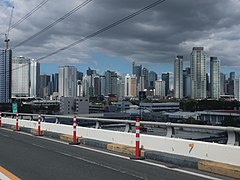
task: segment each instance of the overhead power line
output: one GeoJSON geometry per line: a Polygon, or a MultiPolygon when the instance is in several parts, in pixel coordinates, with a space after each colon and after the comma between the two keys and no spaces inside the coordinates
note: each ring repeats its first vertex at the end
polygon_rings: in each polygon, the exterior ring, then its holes
{"type": "MultiPolygon", "coordinates": [[[[44,0],[40,3],[29,12],[15,23],[9,27],[9,31],[15,28],[24,21],[37,11],[39,9],[48,2],[48,0],[44,0]]],[[[4,35],[6,33],[1,33],[0,35],[4,35]]]]}
{"type": "Polygon", "coordinates": [[[46,31],[62,21],[77,11],[82,8],[86,5],[92,1],[93,0],[87,0],[85,1],[79,5],[77,6],[73,9],[67,13],[63,16],[58,19],[41,30],[33,35],[27,39],[14,46],[13,49],[14,49],[24,44],[29,41],[38,36],[42,33],[46,31]]]}
{"type": "MultiPolygon", "coordinates": [[[[40,61],[56,54],[62,51],[70,48],[91,38],[100,34],[122,23],[144,12],[162,3],[167,0],[158,0],[139,10],[121,19],[120,19],[109,25],[81,39],[76,41],[73,43],[60,49],[49,54],[41,57],[36,60],[40,61]]],[[[27,65],[29,64],[27,64],[20,67],[13,69],[12,70],[12,71],[18,69],[27,65]]]]}
{"type": "Polygon", "coordinates": [[[102,33],[109,30],[110,29],[138,15],[166,1],[167,0],[158,0],[143,8],[125,17],[120,19],[109,25],[95,32],[84,37],[83,38],[72,43],[67,46],[64,47],[49,54],[41,57],[37,59],[39,61],[54,55],[62,51],[70,48],[89,39],[102,33]]]}

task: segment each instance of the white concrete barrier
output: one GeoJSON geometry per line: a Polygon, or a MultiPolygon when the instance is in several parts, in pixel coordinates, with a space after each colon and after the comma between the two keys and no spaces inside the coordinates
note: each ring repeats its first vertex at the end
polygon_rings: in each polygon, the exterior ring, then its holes
{"type": "MultiPolygon", "coordinates": [[[[200,159],[213,161],[235,165],[240,165],[240,147],[238,146],[225,145],[214,143],[210,143],[198,141],[188,140],[176,138],[170,138],[161,136],[157,136],[149,135],[142,134],[140,142],[142,148],[150,150],[158,151],[180,155],[191,157],[199,158],[200,159]]],[[[83,127],[77,126],[77,136],[80,137],[92,139],[131,146],[135,146],[135,134],[133,133],[122,132],[90,128],[83,127]]],[[[58,124],[42,122],[41,125],[41,130],[71,135],[73,134],[73,127],[69,125],[58,124]]],[[[37,121],[32,121],[19,119],[19,126],[22,127],[37,129],[37,121]]],[[[2,123],[13,125],[16,123],[15,119],[7,118],[2,118],[2,123]]]]}

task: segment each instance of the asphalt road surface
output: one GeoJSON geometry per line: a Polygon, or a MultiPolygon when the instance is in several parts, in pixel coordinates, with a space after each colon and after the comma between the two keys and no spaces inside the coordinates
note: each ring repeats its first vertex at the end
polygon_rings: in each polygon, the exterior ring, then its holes
{"type": "Polygon", "coordinates": [[[62,179],[67,180],[106,180],[110,179],[117,180],[132,180],[136,179],[157,180],[163,179],[170,180],[182,179],[187,180],[214,179],[222,179],[222,177],[207,173],[203,174],[198,171],[191,171],[168,167],[145,160],[138,161],[130,160],[127,156],[115,155],[106,151],[88,148],[80,145],[71,146],[66,143],[41,137],[34,136],[19,132],[15,132],[6,129],[0,128],[0,165],[18,177],[25,180],[45,180],[49,179],[60,180],[62,179]]]}

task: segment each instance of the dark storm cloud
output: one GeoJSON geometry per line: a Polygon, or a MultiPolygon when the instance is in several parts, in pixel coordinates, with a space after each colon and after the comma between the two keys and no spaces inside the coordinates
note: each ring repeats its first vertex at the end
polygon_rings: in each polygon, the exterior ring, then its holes
{"type": "MultiPolygon", "coordinates": [[[[240,55],[239,48],[240,38],[239,33],[240,27],[239,23],[240,15],[239,11],[240,3],[238,0],[203,0],[199,1],[189,0],[166,0],[165,2],[134,18],[95,37],[70,49],[48,58],[47,63],[60,63],[64,59],[70,59],[75,62],[83,63],[84,58],[91,59],[90,52],[119,56],[128,59],[143,63],[172,63],[176,55],[180,54],[184,55],[185,61],[188,61],[193,46],[204,46],[207,53],[207,57],[214,55],[220,57],[222,65],[230,66],[234,65],[239,66],[239,59],[240,55]]],[[[33,58],[37,58],[52,52],[94,32],[155,1],[143,0],[100,0],[98,1],[93,1],[73,15],[39,36],[16,49],[15,54],[26,55],[33,58]]],[[[49,0],[49,2],[34,15],[11,32],[12,45],[16,44],[26,39],[63,15],[79,4],[83,2],[74,0],[67,1],[49,0]]],[[[30,1],[25,0],[21,1],[15,1],[15,21],[24,15],[31,9],[39,3],[37,0],[30,1]]],[[[8,27],[4,20],[0,20],[2,29],[8,27]]],[[[6,13],[2,15],[0,12],[0,17],[6,17],[6,13]]]]}

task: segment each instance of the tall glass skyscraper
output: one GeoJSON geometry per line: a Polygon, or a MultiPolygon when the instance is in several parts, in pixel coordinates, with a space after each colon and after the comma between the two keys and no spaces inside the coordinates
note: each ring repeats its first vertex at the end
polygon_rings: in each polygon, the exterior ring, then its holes
{"type": "Polygon", "coordinates": [[[59,97],[76,97],[77,93],[77,68],[73,66],[60,66],[59,69],[59,97]]]}
{"type": "Polygon", "coordinates": [[[30,59],[22,56],[18,56],[20,57],[14,57],[12,60],[12,67],[13,71],[12,72],[12,97],[29,97],[30,95],[30,59]]]}
{"type": "Polygon", "coordinates": [[[211,98],[215,99],[219,99],[220,95],[220,61],[216,58],[218,57],[210,57],[210,74],[211,90],[211,98]]]}
{"type": "Polygon", "coordinates": [[[168,73],[163,73],[162,76],[162,81],[165,81],[165,96],[167,96],[168,95],[170,86],[169,87],[170,83],[170,74],[168,73]]]}
{"type": "Polygon", "coordinates": [[[40,65],[38,61],[33,59],[31,60],[30,69],[30,97],[39,97],[40,95],[40,65]]]}
{"type": "Polygon", "coordinates": [[[206,97],[206,62],[204,48],[202,47],[193,47],[191,55],[192,57],[190,62],[191,74],[191,98],[196,99],[205,99],[206,97]]]}
{"type": "Polygon", "coordinates": [[[178,99],[182,99],[183,97],[183,56],[177,56],[174,63],[174,97],[178,99]]]}
{"type": "Polygon", "coordinates": [[[4,50],[0,50],[0,103],[7,103],[11,102],[11,82],[12,64],[12,50],[10,49],[2,49],[4,50]]]}

